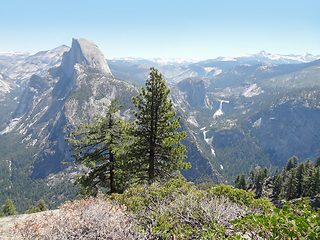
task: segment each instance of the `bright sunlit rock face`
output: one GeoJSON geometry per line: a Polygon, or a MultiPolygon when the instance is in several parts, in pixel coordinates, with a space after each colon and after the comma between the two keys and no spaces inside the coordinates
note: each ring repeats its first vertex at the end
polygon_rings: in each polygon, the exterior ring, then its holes
{"type": "Polygon", "coordinates": [[[74,66],[78,63],[80,64],[84,64],[92,68],[99,69],[101,72],[112,75],[103,53],[99,49],[97,45],[91,40],[83,38],[78,39],[74,38],[72,42],[72,46],[70,50],[64,54],[62,60],[61,67],[65,72],[70,77],[73,73],[74,66]]]}
{"type": "Polygon", "coordinates": [[[2,75],[0,75],[0,95],[3,93],[9,93],[11,88],[9,84],[10,83],[5,82],[3,79],[2,75]]]}

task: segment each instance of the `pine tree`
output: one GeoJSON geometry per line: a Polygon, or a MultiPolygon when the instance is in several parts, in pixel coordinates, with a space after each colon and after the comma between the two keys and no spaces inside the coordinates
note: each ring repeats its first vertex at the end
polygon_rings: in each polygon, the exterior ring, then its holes
{"type": "Polygon", "coordinates": [[[266,177],[267,177],[266,173],[267,171],[266,167],[265,169],[259,168],[255,173],[254,179],[254,183],[258,189],[259,188],[262,187],[263,184],[266,177]]]}
{"type": "Polygon", "coordinates": [[[312,194],[311,186],[312,174],[312,163],[310,159],[307,159],[304,164],[304,170],[302,178],[302,188],[303,192],[302,194],[304,197],[313,195],[312,194]]]}
{"type": "Polygon", "coordinates": [[[293,160],[293,167],[296,168],[298,164],[298,157],[297,156],[293,156],[292,160],[293,158],[292,162],[293,160]]]}
{"type": "Polygon", "coordinates": [[[279,197],[280,192],[281,194],[282,184],[282,177],[280,175],[276,175],[274,178],[273,185],[273,197],[276,199],[280,198],[279,197]]]}
{"type": "Polygon", "coordinates": [[[97,195],[99,188],[105,189],[111,193],[119,192],[123,191],[127,182],[125,179],[126,175],[124,171],[125,167],[125,163],[120,155],[123,153],[122,148],[124,146],[128,139],[125,128],[128,124],[115,115],[121,106],[122,105],[116,105],[116,100],[113,100],[106,110],[106,116],[96,115],[93,119],[94,124],[81,124],[78,131],[74,131],[73,134],[74,138],[69,138],[65,139],[74,144],[70,151],[75,151],[73,157],[75,158],[75,162],[82,165],[87,169],[84,174],[79,175],[75,183],[80,185],[79,194],[83,196],[97,195]]]}
{"type": "Polygon", "coordinates": [[[269,176],[267,167],[264,167],[263,172],[264,170],[264,178],[268,178],[268,176],[269,176]]]}
{"type": "Polygon", "coordinates": [[[27,214],[39,212],[48,210],[47,209],[47,206],[44,200],[40,199],[42,200],[40,200],[37,202],[37,206],[35,206],[31,205],[27,211],[24,213],[27,214]]]}
{"type": "Polygon", "coordinates": [[[241,175],[239,174],[238,174],[235,179],[235,188],[240,188],[240,179],[241,175]]]}
{"type": "Polygon", "coordinates": [[[316,162],[315,166],[318,167],[320,166],[320,156],[318,156],[316,160],[316,162]]]}
{"type": "Polygon", "coordinates": [[[286,171],[288,171],[295,166],[294,165],[292,158],[289,158],[286,165],[286,171]]]}
{"type": "Polygon", "coordinates": [[[311,195],[315,195],[320,192],[320,168],[318,167],[314,168],[313,167],[313,171],[311,177],[311,195]]]}
{"type": "Polygon", "coordinates": [[[241,189],[246,190],[247,188],[247,186],[246,175],[244,174],[239,175],[241,174],[237,175],[235,182],[235,187],[241,189]]]}
{"type": "Polygon", "coordinates": [[[249,177],[252,183],[254,181],[255,171],[254,169],[251,169],[249,175],[249,177]]]}
{"type": "Polygon", "coordinates": [[[6,216],[12,215],[16,215],[19,213],[16,210],[15,205],[14,205],[12,200],[11,199],[7,199],[5,203],[2,207],[2,213],[6,216]]]}
{"type": "Polygon", "coordinates": [[[282,186],[283,186],[281,195],[287,200],[291,200],[291,199],[295,198],[295,197],[297,193],[297,185],[296,170],[295,168],[291,168],[290,171],[286,172],[287,175],[282,186]]]}
{"type": "Polygon", "coordinates": [[[298,164],[297,169],[296,175],[297,177],[297,197],[301,197],[303,193],[303,177],[305,169],[304,167],[305,167],[304,163],[302,162],[298,164]]]}
{"type": "Polygon", "coordinates": [[[185,132],[175,131],[180,128],[180,117],[175,118],[176,114],[173,110],[173,102],[167,98],[170,91],[167,87],[160,73],[154,68],[150,68],[150,79],[147,79],[145,86],[141,88],[141,93],[132,99],[138,111],[132,111],[136,118],[133,134],[135,138],[134,142],[131,146],[131,152],[134,162],[132,171],[136,175],[139,182],[144,182],[148,181],[150,183],[154,181],[169,177],[173,173],[179,169],[187,169],[191,167],[190,164],[185,162],[186,147],[179,142],[186,136],[185,132]]]}

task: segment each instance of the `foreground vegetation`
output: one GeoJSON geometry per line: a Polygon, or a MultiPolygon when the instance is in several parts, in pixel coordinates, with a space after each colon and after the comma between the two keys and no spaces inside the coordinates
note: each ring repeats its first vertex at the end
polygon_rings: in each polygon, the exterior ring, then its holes
{"type": "Polygon", "coordinates": [[[231,186],[223,185],[217,186],[204,190],[199,190],[196,186],[181,179],[172,179],[164,184],[156,183],[149,185],[141,185],[127,190],[122,194],[107,195],[102,198],[96,198],[90,197],[85,200],[77,200],[72,203],[68,202],[61,206],[59,210],[45,212],[43,216],[34,217],[22,223],[16,224],[12,231],[12,236],[28,239],[246,239],[320,239],[320,209],[317,213],[309,207],[306,201],[301,201],[294,204],[286,204],[282,210],[275,208],[266,198],[255,199],[254,194],[240,189],[235,189],[231,186]]]}

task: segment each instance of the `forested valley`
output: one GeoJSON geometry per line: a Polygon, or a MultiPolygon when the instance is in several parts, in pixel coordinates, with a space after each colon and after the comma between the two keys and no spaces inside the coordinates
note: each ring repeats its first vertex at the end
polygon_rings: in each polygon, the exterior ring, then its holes
{"type": "MultiPolygon", "coordinates": [[[[124,121],[116,115],[121,107],[115,99],[109,106],[105,106],[106,116],[94,115],[93,124],[81,124],[78,130],[72,133],[73,137],[65,139],[73,144],[71,149],[75,161],[63,163],[83,165],[83,172],[77,176],[75,183],[80,200],[65,203],[59,206],[59,212],[48,211],[45,201],[41,199],[35,205],[31,205],[25,213],[43,212],[44,218],[34,216],[27,221],[15,224],[8,234],[14,237],[21,236],[25,239],[70,239],[71,237],[79,239],[209,239],[255,239],[318,239],[320,235],[320,208],[311,208],[307,199],[320,193],[320,156],[315,163],[308,159],[299,163],[297,157],[290,158],[281,173],[277,167],[272,177],[272,169],[258,167],[250,170],[249,177],[240,173],[235,179],[235,187],[223,184],[217,185],[211,182],[203,182],[197,185],[187,181],[178,170],[191,168],[186,157],[186,147],[179,142],[186,137],[185,131],[178,131],[180,119],[173,110],[172,101],[168,99],[169,90],[156,69],[151,68],[150,79],[133,100],[136,109],[133,114],[137,118],[132,123],[124,121]],[[277,209],[272,202],[281,199],[290,200],[304,196],[305,199],[287,202],[277,209]],[[265,194],[267,181],[272,182],[271,194],[265,194]]],[[[14,204],[10,198],[2,207],[1,217],[17,214],[14,204]]]]}

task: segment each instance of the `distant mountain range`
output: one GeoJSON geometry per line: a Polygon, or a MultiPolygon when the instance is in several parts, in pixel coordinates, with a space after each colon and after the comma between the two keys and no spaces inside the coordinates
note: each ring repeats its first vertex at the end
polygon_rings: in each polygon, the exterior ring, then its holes
{"type": "Polygon", "coordinates": [[[221,57],[201,61],[197,61],[186,59],[160,59],[162,58],[152,59],[130,58],[112,59],[108,60],[113,75],[118,78],[130,81],[134,81],[139,85],[143,85],[148,75],[149,67],[153,66],[159,69],[163,73],[164,77],[168,84],[176,84],[182,80],[189,77],[201,77],[199,78],[215,76],[219,74],[238,65],[244,64],[254,65],[262,63],[283,64],[291,64],[306,63],[320,59],[320,55],[315,56],[307,53],[300,55],[283,55],[267,53],[263,51],[257,54],[247,54],[239,56],[227,57],[221,57]]]}
{"type": "Polygon", "coordinates": [[[43,198],[52,206],[76,196],[70,181],[74,180],[79,169],[74,166],[65,166],[61,162],[72,161],[69,144],[63,140],[80,124],[89,122],[96,113],[103,113],[103,103],[108,104],[114,97],[126,107],[120,112],[123,119],[132,119],[132,99],[139,91],[139,86],[144,85],[150,71],[149,66],[155,66],[162,73],[171,90],[170,97],[181,120],[182,129],[187,132],[187,138],[183,142],[187,148],[188,161],[192,163],[192,168],[181,173],[189,180],[199,183],[205,181],[220,183],[232,183],[237,174],[249,172],[250,168],[267,167],[272,171],[278,166],[282,168],[290,156],[296,155],[301,159],[309,158],[313,160],[320,155],[320,131],[319,127],[320,111],[320,62],[319,57],[308,54],[298,55],[274,55],[263,52],[257,54],[232,57],[223,57],[197,62],[181,59],[137,59],[131,58],[107,60],[96,45],[89,39],[73,39],[71,48],[64,46],[35,54],[15,53],[0,53],[0,177],[0,206],[9,196],[19,202],[24,202],[20,209],[31,206],[33,197],[31,188],[37,189],[36,198],[43,198]]]}
{"type": "Polygon", "coordinates": [[[69,47],[63,45],[48,51],[42,51],[35,54],[26,53],[6,52],[0,52],[0,72],[5,75],[14,80],[17,80],[19,84],[24,83],[29,80],[31,76],[35,74],[41,76],[43,76],[49,68],[54,67],[60,65],[63,53],[69,50],[69,47]]]}
{"type": "MultiPolygon", "coordinates": [[[[217,75],[224,71],[241,64],[246,64],[253,65],[261,63],[284,64],[294,64],[311,62],[320,59],[320,55],[315,56],[307,53],[300,55],[283,55],[267,53],[264,50],[257,54],[245,54],[240,56],[222,57],[199,61],[188,59],[178,58],[174,59],[164,58],[145,59],[141,58],[128,58],[106,59],[113,74],[116,78],[132,82],[139,85],[143,85],[145,80],[148,76],[149,71],[149,67],[156,67],[161,71],[168,84],[176,84],[182,80],[189,77],[209,77],[217,75]]],[[[46,51],[42,51],[35,54],[15,52],[0,52],[0,72],[16,82],[20,85],[26,86],[27,82],[33,74],[43,76],[50,67],[58,66],[61,62],[63,53],[69,51],[70,47],[63,45],[54,49],[46,51]]]]}
{"type": "Polygon", "coordinates": [[[152,66],[159,67],[166,65],[184,66],[196,63],[201,63],[210,62],[217,61],[215,62],[224,61],[233,61],[239,63],[236,65],[247,63],[260,63],[267,62],[277,64],[283,64],[304,63],[314,61],[320,59],[320,55],[315,56],[311,54],[306,53],[299,55],[287,55],[273,54],[262,51],[257,54],[245,54],[237,56],[221,57],[213,59],[203,60],[199,61],[190,59],[178,58],[174,59],[166,58],[156,58],[152,59],[136,58],[131,58],[129,57],[125,58],[121,58],[109,59],[108,62],[117,62],[117,64],[130,65],[134,64],[141,65],[143,64],[152,66]]]}

